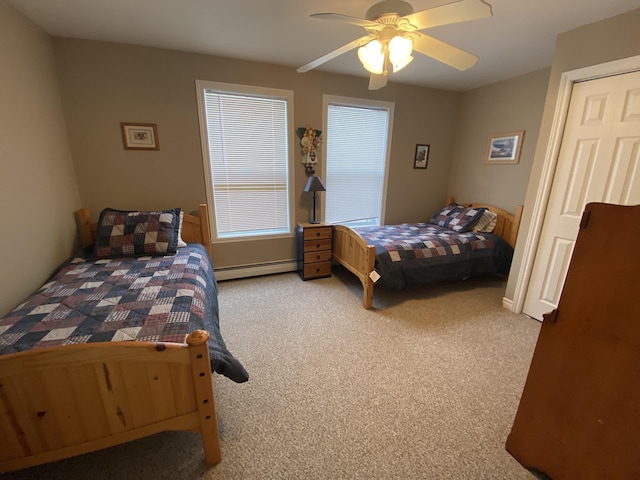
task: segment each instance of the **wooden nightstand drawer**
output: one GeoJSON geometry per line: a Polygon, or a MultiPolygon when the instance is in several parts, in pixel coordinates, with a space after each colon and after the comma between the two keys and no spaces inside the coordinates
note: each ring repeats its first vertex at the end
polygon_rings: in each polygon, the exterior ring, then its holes
{"type": "Polygon", "coordinates": [[[326,262],[331,260],[331,250],[322,250],[324,251],[310,252],[304,254],[304,264],[308,264],[318,262],[326,262]]]}
{"type": "Polygon", "coordinates": [[[305,228],[303,237],[306,242],[313,239],[331,239],[332,233],[332,227],[326,226],[327,227],[305,228]]]}
{"type": "Polygon", "coordinates": [[[331,261],[324,262],[307,264],[304,265],[303,279],[307,279],[319,277],[326,277],[331,275],[331,261]]]}
{"type": "Polygon", "coordinates": [[[332,246],[331,242],[331,238],[324,238],[326,239],[310,240],[304,241],[304,253],[325,250],[331,250],[332,246]]]}

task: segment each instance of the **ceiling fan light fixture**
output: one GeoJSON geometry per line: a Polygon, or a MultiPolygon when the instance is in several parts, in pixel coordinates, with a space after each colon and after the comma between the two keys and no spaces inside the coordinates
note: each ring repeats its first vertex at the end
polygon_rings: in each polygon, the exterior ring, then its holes
{"type": "Polygon", "coordinates": [[[389,50],[389,59],[393,67],[393,72],[398,72],[412,61],[414,59],[411,55],[413,47],[413,41],[409,38],[397,35],[390,40],[388,48],[389,50]]]}
{"type": "Polygon", "coordinates": [[[364,28],[366,34],[348,43],[297,69],[300,74],[315,68],[341,55],[358,48],[358,57],[364,68],[371,73],[369,85],[369,90],[377,90],[386,86],[388,73],[400,71],[413,60],[412,51],[434,59],[444,64],[462,71],[472,67],[477,63],[478,57],[457,47],[420,32],[429,28],[492,17],[492,7],[484,0],[446,0],[444,4],[416,12],[407,0],[375,0],[378,2],[367,10],[365,19],[336,13],[314,13],[312,17],[352,24],[364,28]]]}
{"type": "Polygon", "coordinates": [[[358,57],[365,69],[371,73],[378,74],[382,74],[384,67],[384,58],[383,47],[380,41],[376,39],[371,41],[366,45],[359,48],[358,51],[358,57]]]}
{"type": "Polygon", "coordinates": [[[392,63],[394,73],[399,71],[413,61],[414,57],[411,55],[401,60],[403,61],[396,63],[392,63]]]}

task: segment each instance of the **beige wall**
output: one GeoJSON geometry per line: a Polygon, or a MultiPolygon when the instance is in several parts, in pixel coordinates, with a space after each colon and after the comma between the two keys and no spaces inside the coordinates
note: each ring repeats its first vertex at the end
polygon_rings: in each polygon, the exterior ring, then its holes
{"type": "Polygon", "coordinates": [[[8,312],[43,283],[56,266],[72,253],[76,236],[74,212],[79,206],[79,197],[66,134],[60,96],[55,71],[52,43],[49,37],[3,0],[0,1],[0,120],[0,203],[3,207],[0,212],[0,223],[2,230],[0,237],[0,315],[8,312]]]}
{"type": "Polygon", "coordinates": [[[640,55],[640,8],[626,13],[569,31],[558,36],[545,104],[541,127],[525,201],[523,220],[519,234],[520,241],[517,245],[505,296],[512,301],[521,267],[524,250],[524,238],[530,233],[532,213],[531,208],[535,201],[541,177],[548,141],[550,137],[555,106],[561,77],[564,72],[640,55]]]}
{"type": "Polygon", "coordinates": [[[486,86],[464,93],[461,100],[460,112],[456,127],[456,132],[453,161],[449,186],[449,191],[461,202],[474,201],[495,205],[511,212],[515,211],[515,206],[523,204],[534,156],[544,104],[550,70],[544,69],[486,86]],[[519,164],[513,165],[488,165],[484,163],[487,152],[489,134],[523,130],[524,134],[519,164]]]}
{"type": "MultiPolygon", "coordinates": [[[[183,52],[91,41],[56,38],[54,43],[68,130],[82,201],[96,215],[106,206],[127,209],[167,208],[180,206],[189,212],[206,199],[195,87],[195,79],[286,89],[294,91],[294,126],[312,125],[322,129],[322,94],[395,101],[395,114],[386,210],[386,223],[423,220],[442,204],[446,195],[460,93],[392,84],[377,92],[369,92],[368,79],[317,72],[299,74],[290,68],[183,52]],[[157,123],[160,151],[124,151],[119,127],[122,121],[157,123]],[[431,143],[428,170],[414,170],[412,161],[416,143],[431,143]]],[[[291,239],[217,244],[213,246],[214,264],[219,267],[295,259],[295,240],[291,239]]],[[[296,221],[306,221],[310,218],[311,196],[301,192],[306,180],[296,147],[295,188],[297,202],[296,221]]]]}

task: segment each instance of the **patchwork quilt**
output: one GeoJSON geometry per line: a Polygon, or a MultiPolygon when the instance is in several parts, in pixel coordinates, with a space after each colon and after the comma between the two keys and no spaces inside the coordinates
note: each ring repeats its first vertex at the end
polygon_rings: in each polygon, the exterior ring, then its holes
{"type": "Polygon", "coordinates": [[[73,258],[60,268],[52,278],[22,304],[0,320],[0,354],[8,354],[35,348],[93,342],[120,341],[128,340],[184,343],[186,335],[197,329],[204,329],[210,332],[209,347],[212,370],[238,382],[247,381],[248,375],[244,368],[227,349],[219,329],[217,287],[211,263],[204,247],[195,243],[177,250],[176,255],[127,257],[107,259],[93,259],[83,256],[73,258]]]}
{"type": "Polygon", "coordinates": [[[368,244],[376,247],[376,269],[381,276],[379,284],[396,290],[407,285],[466,278],[472,276],[509,273],[513,250],[506,241],[494,234],[470,232],[458,233],[449,228],[427,223],[419,223],[355,228],[356,232],[366,240],[368,244]]]}

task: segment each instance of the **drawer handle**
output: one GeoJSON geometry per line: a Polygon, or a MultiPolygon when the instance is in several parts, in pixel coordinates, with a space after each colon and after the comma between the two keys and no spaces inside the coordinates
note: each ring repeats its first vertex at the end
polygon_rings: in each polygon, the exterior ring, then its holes
{"type": "Polygon", "coordinates": [[[317,268],[316,271],[316,273],[319,273],[320,272],[320,268],[317,268]]]}
{"type": "Polygon", "coordinates": [[[320,248],[320,244],[318,244],[317,243],[316,248],[320,248]]]}
{"type": "Polygon", "coordinates": [[[317,232],[316,235],[317,236],[319,237],[321,235],[320,232],[317,232]]]}
{"type": "Polygon", "coordinates": [[[318,254],[316,258],[317,258],[318,261],[321,257],[319,255],[318,254]]]}

